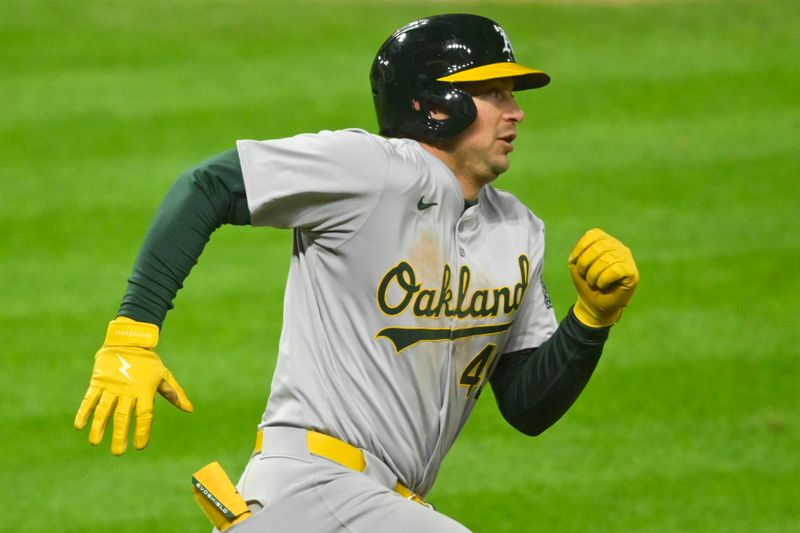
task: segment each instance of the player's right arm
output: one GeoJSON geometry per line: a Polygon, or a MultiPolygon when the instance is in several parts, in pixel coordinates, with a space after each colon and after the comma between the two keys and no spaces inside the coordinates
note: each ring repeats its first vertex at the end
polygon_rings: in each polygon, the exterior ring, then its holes
{"type": "Polygon", "coordinates": [[[109,324],[104,344],[97,353],[90,384],[75,418],[75,428],[82,429],[94,414],[89,436],[90,443],[96,445],[101,441],[108,422],[113,419],[112,453],[120,456],[126,449],[131,418],[136,414],[135,447],[142,450],[149,441],[154,400],[156,390],[177,407],[185,411],[193,409],[190,401],[155,351],[161,326],[175,296],[198,259],[213,232],[223,224],[250,225],[250,217],[237,150],[230,150],[204,162],[181,175],[165,196],[140,249],[117,318],[109,324]]]}
{"type": "Polygon", "coordinates": [[[578,296],[577,301],[552,336],[536,348],[528,348],[504,354],[490,379],[498,405],[505,419],[518,430],[529,435],[538,435],[557,421],[574,403],[588,382],[599,360],[611,326],[615,324],[628,304],[639,281],[639,273],[629,249],[616,239],[599,229],[591,229],[579,239],[568,259],[568,265],[578,296]]]}

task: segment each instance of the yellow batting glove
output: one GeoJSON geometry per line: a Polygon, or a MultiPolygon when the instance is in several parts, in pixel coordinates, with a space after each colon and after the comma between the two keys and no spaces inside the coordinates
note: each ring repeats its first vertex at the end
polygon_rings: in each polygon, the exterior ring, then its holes
{"type": "Polygon", "coordinates": [[[585,325],[597,328],[611,326],[619,320],[624,307],[630,302],[639,280],[639,273],[630,250],[618,240],[601,230],[596,228],[588,231],[580,238],[569,256],[568,267],[578,294],[577,302],[573,308],[574,315],[585,325]]]}
{"type": "Polygon", "coordinates": [[[109,323],[104,345],[96,354],[93,372],[88,389],[76,415],[74,423],[76,429],[83,430],[93,412],[94,416],[89,434],[89,442],[93,445],[98,445],[113,414],[113,429],[111,447],[112,454],[121,455],[127,448],[131,416],[135,411],[136,419],[134,442],[136,449],[142,449],[148,444],[151,431],[154,399],[156,391],[181,410],[191,412],[193,407],[187,396],[153,349],[157,345],[159,330],[156,325],[136,321],[126,317],[119,317],[109,323]]]}

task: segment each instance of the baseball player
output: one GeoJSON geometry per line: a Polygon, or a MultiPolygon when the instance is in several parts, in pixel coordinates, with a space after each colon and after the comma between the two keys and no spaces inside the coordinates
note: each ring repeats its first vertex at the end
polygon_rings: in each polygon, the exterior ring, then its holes
{"type": "Polygon", "coordinates": [[[477,15],[446,14],[415,21],[396,31],[380,48],[369,73],[381,136],[361,130],[328,131],[269,141],[240,140],[235,147],[184,173],[169,190],[140,249],[117,318],[110,323],[104,344],[97,354],[89,387],[74,423],[81,430],[94,414],[88,440],[96,446],[113,417],[112,454],[124,453],[131,419],[135,415],[134,445],[141,450],[149,441],[155,390],[183,411],[194,409],[187,396],[155,352],[160,328],[176,294],[215,229],[224,224],[292,228],[294,239],[277,365],[252,456],[235,490],[216,464],[195,473],[194,492],[217,529],[236,532],[465,532],[466,528],[424,502],[442,462],[488,382],[504,418],[522,433],[536,436],[558,420],[574,402],[594,371],[611,326],[617,323],[639,280],[630,249],[597,228],[579,238],[567,262],[577,293],[577,302],[558,324],[542,279],[545,226],[517,198],[494,188],[491,182],[507,169],[523,114],[512,93],[544,86],[551,80],[544,72],[517,64],[509,37],[497,23],[477,15]]]}

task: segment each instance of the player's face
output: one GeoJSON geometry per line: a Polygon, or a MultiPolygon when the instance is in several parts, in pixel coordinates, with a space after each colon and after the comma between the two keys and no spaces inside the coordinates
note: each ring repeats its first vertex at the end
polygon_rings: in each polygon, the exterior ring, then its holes
{"type": "Polygon", "coordinates": [[[509,167],[509,154],[513,149],[513,142],[516,137],[516,127],[524,118],[524,114],[512,95],[513,82],[509,79],[497,79],[461,84],[460,88],[472,95],[477,109],[477,117],[471,125],[454,139],[450,147],[450,152],[453,171],[460,180],[465,180],[476,187],[475,194],[484,185],[492,181],[509,167]]]}

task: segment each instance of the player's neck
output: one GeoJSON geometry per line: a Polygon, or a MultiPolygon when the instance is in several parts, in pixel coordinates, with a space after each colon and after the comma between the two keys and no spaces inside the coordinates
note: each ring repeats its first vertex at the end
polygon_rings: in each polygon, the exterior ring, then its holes
{"type": "Polygon", "coordinates": [[[470,202],[476,200],[484,184],[478,180],[474,179],[467,173],[461,171],[457,158],[453,156],[452,152],[441,148],[437,146],[420,141],[420,145],[427,151],[442,161],[451,171],[454,175],[461,189],[465,200],[470,202]]]}

